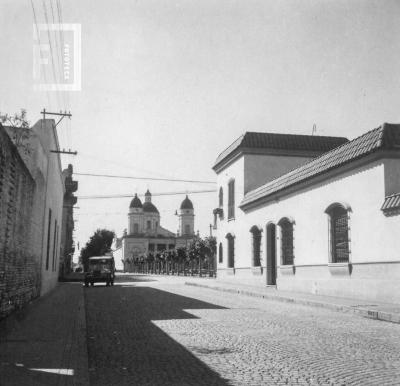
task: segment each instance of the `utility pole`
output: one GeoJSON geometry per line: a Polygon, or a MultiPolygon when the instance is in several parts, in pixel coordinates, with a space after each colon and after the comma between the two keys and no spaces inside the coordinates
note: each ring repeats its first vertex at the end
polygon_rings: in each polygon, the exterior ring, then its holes
{"type": "Polygon", "coordinates": [[[61,117],[57,123],[56,122],[55,128],[61,122],[64,117],[72,118],[72,115],[69,110],[68,114],[65,110],[64,112],[60,111],[59,113],[49,112],[46,111],[44,107],[43,109],[44,110],[39,113],[43,114],[43,120],[47,119],[46,118],[46,114],[49,115],[61,116],[61,117]]]}
{"type": "MultiPolygon", "coordinates": [[[[65,110],[64,112],[60,111],[59,113],[52,112],[48,112],[44,107],[43,110],[39,113],[43,114],[43,120],[47,119],[46,118],[46,114],[49,115],[60,116],[60,118],[56,124],[55,123],[55,127],[67,116],[70,120],[72,116],[72,115],[70,111],[67,113],[65,110]]],[[[66,154],[73,155],[77,155],[77,151],[74,152],[70,149],[66,150],[65,149],[61,150],[50,150],[51,153],[66,154]]]]}
{"type": "Polygon", "coordinates": [[[210,232],[210,237],[212,237],[212,228],[213,228],[212,224],[209,224],[210,232]]]}

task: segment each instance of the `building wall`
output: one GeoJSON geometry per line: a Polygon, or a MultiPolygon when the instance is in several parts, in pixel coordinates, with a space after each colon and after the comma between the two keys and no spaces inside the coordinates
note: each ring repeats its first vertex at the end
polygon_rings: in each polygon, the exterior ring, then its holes
{"type": "MultiPolygon", "coordinates": [[[[400,240],[398,233],[400,226],[400,216],[386,217],[380,209],[389,186],[394,183],[386,181],[388,177],[392,178],[400,167],[400,160],[384,159],[345,171],[318,183],[311,184],[301,190],[247,212],[237,218],[241,220],[236,229],[236,269],[234,275],[227,275],[222,271],[219,276],[222,280],[237,281],[264,286],[266,282],[266,225],[270,222],[277,224],[282,217],[291,217],[294,221],[294,262],[295,270],[280,268],[280,248],[279,227],[277,227],[277,289],[307,292],[336,296],[351,297],[392,302],[400,302],[400,240]],[[351,211],[349,215],[350,237],[350,269],[336,269],[328,266],[329,260],[329,243],[328,218],[325,211],[329,205],[336,202],[349,204],[351,211]],[[249,230],[254,224],[262,228],[261,251],[261,269],[251,269],[252,253],[252,236],[249,230]]],[[[221,236],[219,232],[218,243],[221,236]]]]}
{"type": "MultiPolygon", "coordinates": [[[[242,156],[227,167],[217,175],[217,192],[215,198],[216,206],[218,206],[219,200],[218,196],[220,187],[223,189],[223,218],[217,220],[217,227],[216,231],[217,243],[217,251],[221,242],[223,250],[223,260],[221,264],[217,258],[218,264],[218,272],[219,278],[230,278],[233,270],[227,270],[227,262],[228,242],[226,238],[227,233],[235,236],[235,256],[237,257],[243,255],[246,251],[240,251],[241,244],[236,242],[237,238],[243,231],[243,227],[246,220],[245,215],[238,207],[244,196],[244,176],[243,172],[244,168],[244,157],[242,156]],[[228,184],[233,178],[235,182],[235,189],[234,193],[235,201],[235,216],[234,220],[228,220],[228,184]]],[[[236,257],[235,262],[235,266],[241,263],[236,257]]]]}
{"type": "Polygon", "coordinates": [[[244,154],[244,194],[276,178],[316,157],[314,156],[289,156],[256,154],[244,154]]]}
{"type": "Polygon", "coordinates": [[[122,246],[121,246],[113,250],[113,254],[115,265],[115,269],[118,271],[124,271],[124,263],[123,250],[122,246]]]}
{"type": "Polygon", "coordinates": [[[41,285],[40,294],[44,294],[53,288],[57,285],[60,253],[62,218],[63,198],[65,189],[62,176],[61,163],[59,154],[50,152],[53,150],[59,150],[58,138],[55,128],[55,123],[53,119],[40,119],[32,128],[29,140],[30,153],[20,152],[20,154],[31,173],[36,183],[36,187],[33,198],[34,202],[33,221],[35,227],[32,239],[32,248],[41,256],[39,264],[40,268],[41,285]],[[51,209],[51,216],[50,233],[48,228],[49,216],[49,209],[51,209]]]}
{"type": "Polygon", "coordinates": [[[39,263],[40,257],[30,245],[33,240],[35,227],[33,214],[33,195],[35,188],[35,182],[13,143],[4,129],[0,126],[0,319],[13,311],[21,307],[39,294],[40,286],[40,267],[39,263]]]}
{"type": "Polygon", "coordinates": [[[73,168],[71,164],[69,164],[67,169],[63,170],[63,175],[65,190],[63,201],[61,234],[61,238],[59,270],[59,277],[62,278],[70,273],[72,269],[72,256],[75,250],[73,238],[74,223],[73,212],[73,206],[77,203],[77,198],[72,194],[78,189],[78,182],[72,179],[73,172],[73,168]]]}
{"type": "Polygon", "coordinates": [[[54,125],[54,120],[50,119],[45,120],[39,120],[32,128],[39,140],[44,150],[44,156],[48,159],[45,178],[46,185],[44,191],[45,201],[43,207],[43,219],[41,270],[41,294],[44,294],[54,288],[58,280],[62,219],[63,200],[65,189],[62,174],[61,163],[59,154],[50,151],[59,149],[57,134],[54,125]]]}

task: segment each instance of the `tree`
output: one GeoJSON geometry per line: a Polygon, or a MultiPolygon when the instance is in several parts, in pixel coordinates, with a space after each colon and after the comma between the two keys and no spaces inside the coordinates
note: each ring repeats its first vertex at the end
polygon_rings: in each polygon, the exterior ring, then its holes
{"type": "Polygon", "coordinates": [[[12,116],[7,114],[0,114],[0,121],[10,127],[12,132],[11,134],[11,138],[17,148],[21,149],[27,155],[31,153],[31,148],[29,143],[29,139],[31,135],[32,131],[30,127],[29,123],[27,119],[27,113],[25,109],[21,109],[20,114],[16,113],[12,116]]]}
{"type": "Polygon", "coordinates": [[[111,247],[113,240],[115,236],[115,232],[105,229],[97,229],[86,244],[84,248],[81,249],[80,260],[81,264],[84,266],[84,270],[87,271],[88,267],[88,259],[93,256],[101,256],[111,251],[111,247]]]}

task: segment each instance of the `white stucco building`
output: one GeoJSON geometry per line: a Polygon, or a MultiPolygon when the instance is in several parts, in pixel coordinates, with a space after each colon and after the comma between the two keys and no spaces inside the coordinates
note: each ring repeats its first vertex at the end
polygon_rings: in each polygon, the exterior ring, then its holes
{"type": "Polygon", "coordinates": [[[263,286],[272,284],[277,289],[391,302],[400,302],[400,168],[400,125],[384,124],[349,142],[339,138],[285,135],[262,133],[247,133],[221,154],[213,167],[216,172],[219,191],[219,205],[214,211],[216,220],[218,249],[218,280],[263,286]],[[323,149],[324,145],[333,149],[315,158],[306,156],[307,151],[323,149]],[[301,160],[296,153],[301,148],[304,153],[301,160]]]}
{"type": "MultiPolygon", "coordinates": [[[[37,256],[38,264],[38,279],[40,283],[40,295],[45,294],[55,287],[58,281],[63,207],[63,200],[65,189],[60,156],[57,152],[59,149],[59,145],[55,121],[51,119],[40,119],[32,127],[26,140],[26,148],[20,147],[19,152],[35,182],[35,189],[33,195],[33,211],[31,221],[32,232],[30,240],[30,251],[32,255],[37,256]]],[[[15,138],[15,134],[19,132],[21,128],[5,127],[11,138],[15,138]]]]}

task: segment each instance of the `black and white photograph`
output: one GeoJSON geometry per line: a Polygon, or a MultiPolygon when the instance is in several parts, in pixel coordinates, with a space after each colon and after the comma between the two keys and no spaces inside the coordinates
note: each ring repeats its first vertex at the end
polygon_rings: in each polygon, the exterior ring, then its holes
{"type": "Polygon", "coordinates": [[[167,386],[400,385],[400,0],[0,0],[0,386],[167,386]]]}

